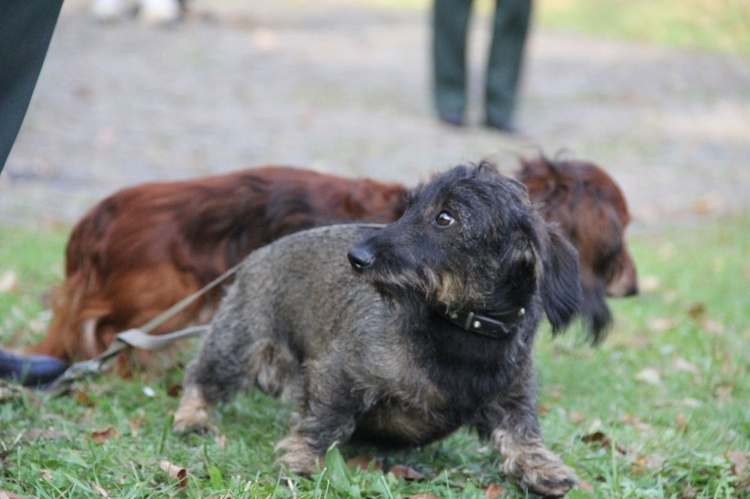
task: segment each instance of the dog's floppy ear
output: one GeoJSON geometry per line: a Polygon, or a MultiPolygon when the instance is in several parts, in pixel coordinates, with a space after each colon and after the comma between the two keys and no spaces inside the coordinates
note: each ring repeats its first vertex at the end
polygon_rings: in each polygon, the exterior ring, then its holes
{"type": "Polygon", "coordinates": [[[540,219],[543,228],[541,236],[543,241],[542,250],[543,275],[541,276],[540,289],[545,312],[552,326],[553,333],[557,333],[566,328],[580,311],[582,296],[578,253],[572,245],[560,234],[556,228],[540,219]]]}
{"type": "Polygon", "coordinates": [[[595,346],[601,343],[605,338],[612,324],[612,316],[605,300],[606,294],[606,290],[601,280],[592,275],[592,271],[582,268],[583,277],[582,280],[582,290],[583,300],[580,313],[587,330],[589,342],[595,346]]]}

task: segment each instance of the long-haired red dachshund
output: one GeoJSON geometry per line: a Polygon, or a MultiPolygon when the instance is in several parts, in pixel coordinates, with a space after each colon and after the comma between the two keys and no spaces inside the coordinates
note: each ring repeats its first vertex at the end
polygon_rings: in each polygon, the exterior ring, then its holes
{"type": "MultiPolygon", "coordinates": [[[[118,332],[140,326],[222,274],[255,249],[292,232],[328,223],[359,221],[386,223],[396,220],[404,210],[406,187],[367,179],[350,179],[289,167],[267,167],[184,181],[144,184],[122,190],[101,201],[75,226],[66,249],[65,280],[53,295],[53,317],[47,336],[39,343],[26,349],[27,353],[50,355],[69,362],[92,358],[105,350],[118,332]]],[[[622,191],[604,171],[591,163],[575,161],[552,161],[543,157],[531,160],[521,159],[521,168],[516,177],[527,186],[532,201],[539,204],[546,219],[557,222],[580,252],[582,286],[587,300],[584,314],[594,343],[601,341],[612,319],[604,296],[625,296],[637,293],[636,271],[623,235],[630,218],[622,191]]],[[[162,325],[152,334],[163,334],[196,323],[208,323],[224,291],[219,288],[201,297],[185,310],[162,325]]]]}

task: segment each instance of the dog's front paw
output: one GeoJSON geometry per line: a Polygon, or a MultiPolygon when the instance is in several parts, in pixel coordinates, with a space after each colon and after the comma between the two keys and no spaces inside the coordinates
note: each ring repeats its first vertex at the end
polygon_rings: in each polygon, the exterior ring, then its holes
{"type": "Polygon", "coordinates": [[[201,435],[210,434],[218,434],[219,432],[217,427],[205,421],[191,421],[181,418],[180,420],[176,419],[173,424],[173,432],[179,434],[187,434],[192,433],[201,435]]]}
{"type": "Polygon", "coordinates": [[[578,480],[573,469],[564,464],[558,456],[545,447],[541,439],[525,440],[520,441],[511,433],[497,429],[492,436],[492,440],[495,447],[504,458],[501,469],[506,475],[522,488],[544,496],[562,497],[578,484],[578,480]]]}
{"type": "Polygon", "coordinates": [[[302,436],[294,434],[288,437],[278,443],[274,450],[284,452],[284,455],[278,459],[278,463],[283,465],[290,472],[306,475],[310,475],[324,466],[324,458],[313,450],[304,440],[302,436]]]}
{"type": "Polygon", "coordinates": [[[542,445],[532,445],[525,448],[518,455],[506,457],[501,470],[525,489],[544,496],[560,497],[565,495],[578,484],[578,479],[573,469],[564,464],[559,457],[542,445]]]}
{"type": "Polygon", "coordinates": [[[191,433],[205,434],[208,433],[218,433],[218,429],[210,423],[210,417],[208,411],[208,406],[203,397],[196,388],[186,389],[180,402],[178,409],[175,414],[173,424],[173,432],[180,434],[191,433]]]}

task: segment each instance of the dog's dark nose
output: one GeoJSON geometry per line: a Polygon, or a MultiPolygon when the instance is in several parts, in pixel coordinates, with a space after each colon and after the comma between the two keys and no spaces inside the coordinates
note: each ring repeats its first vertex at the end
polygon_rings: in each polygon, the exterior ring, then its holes
{"type": "Polygon", "coordinates": [[[375,255],[368,249],[360,246],[354,246],[348,253],[348,258],[354,270],[358,272],[364,271],[367,267],[371,266],[375,259],[375,255]]]}

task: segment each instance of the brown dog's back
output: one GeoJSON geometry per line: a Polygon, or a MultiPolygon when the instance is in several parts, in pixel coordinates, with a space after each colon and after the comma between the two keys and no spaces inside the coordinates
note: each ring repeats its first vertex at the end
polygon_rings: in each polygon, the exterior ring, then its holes
{"type": "MultiPolygon", "coordinates": [[[[117,192],[96,205],[74,228],[66,250],[66,280],[53,297],[53,320],[46,338],[28,350],[73,361],[92,357],[107,348],[115,334],[132,327],[138,327],[223,273],[255,249],[292,232],[333,222],[355,221],[388,222],[396,219],[403,210],[403,187],[364,179],[349,179],[288,167],[266,167],[188,181],[144,184],[117,192]]],[[[155,334],[171,331],[195,321],[204,322],[210,318],[223,291],[218,290],[197,301],[186,310],[160,327],[155,334]]]]}

